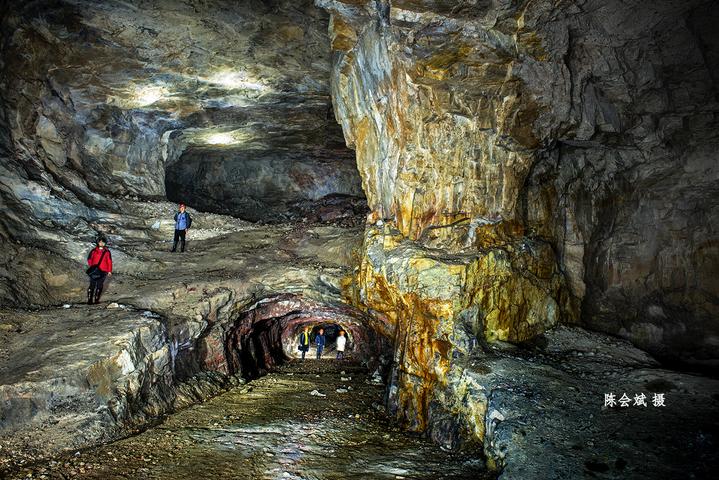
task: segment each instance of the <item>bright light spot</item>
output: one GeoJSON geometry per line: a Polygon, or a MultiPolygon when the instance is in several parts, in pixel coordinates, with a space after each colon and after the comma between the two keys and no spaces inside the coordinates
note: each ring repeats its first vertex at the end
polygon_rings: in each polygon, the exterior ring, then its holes
{"type": "Polygon", "coordinates": [[[210,82],[214,83],[228,87],[236,87],[242,84],[245,80],[245,76],[238,72],[226,71],[216,73],[210,77],[210,82]]]}
{"type": "Polygon", "coordinates": [[[153,86],[147,87],[138,87],[134,95],[136,104],[141,107],[147,106],[151,105],[165,97],[169,93],[165,87],[153,86]]]}
{"type": "Polygon", "coordinates": [[[220,144],[231,144],[238,143],[234,136],[230,133],[214,133],[216,134],[211,134],[206,137],[206,143],[215,145],[220,144]]]}
{"type": "Polygon", "coordinates": [[[243,72],[221,71],[214,74],[209,78],[209,82],[229,88],[262,91],[268,90],[268,87],[255,82],[249,81],[245,73],[243,72]]]}

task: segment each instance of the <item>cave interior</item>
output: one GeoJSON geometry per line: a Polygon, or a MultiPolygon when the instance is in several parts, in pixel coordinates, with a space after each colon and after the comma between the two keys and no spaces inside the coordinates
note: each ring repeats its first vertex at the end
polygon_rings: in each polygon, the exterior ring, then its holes
{"type": "MultiPolygon", "coordinates": [[[[302,397],[329,404],[321,414],[368,419],[355,454],[367,478],[439,478],[432,465],[447,464],[442,478],[711,478],[719,465],[719,93],[719,8],[713,0],[587,0],[576,2],[516,0],[31,0],[0,3],[0,476],[183,478],[226,478],[220,463],[145,462],[145,456],[173,450],[147,443],[160,422],[182,424],[206,401],[237,406],[268,388],[264,401],[276,421],[302,422],[302,397]],[[113,257],[99,303],[86,305],[88,255],[102,235],[113,257]],[[147,448],[136,467],[93,463],[103,448],[124,448],[122,442],[147,448]],[[297,341],[304,328],[326,330],[325,356],[314,361],[314,344],[303,363],[297,341]],[[170,252],[180,202],[193,218],[185,252],[170,252]],[[347,359],[334,359],[338,330],[347,332],[347,359]],[[399,435],[393,446],[377,447],[388,434],[399,435]],[[382,460],[372,446],[403,464],[382,460]],[[62,460],[76,449],[83,460],[62,460]]],[[[342,472],[314,457],[274,464],[269,443],[244,478],[334,478],[342,472]]],[[[239,422],[238,439],[259,425],[213,408],[224,422],[239,422]]],[[[192,439],[200,454],[213,458],[212,441],[192,439]]],[[[353,432],[345,421],[332,427],[338,439],[353,432]]],[[[234,466],[242,456],[239,447],[225,461],[234,466]]]]}

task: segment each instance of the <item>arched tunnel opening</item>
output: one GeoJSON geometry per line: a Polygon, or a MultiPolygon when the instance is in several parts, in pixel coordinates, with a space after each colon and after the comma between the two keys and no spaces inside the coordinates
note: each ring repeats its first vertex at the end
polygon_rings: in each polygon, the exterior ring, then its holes
{"type": "Polygon", "coordinates": [[[315,338],[320,328],[324,330],[326,342],[323,360],[334,359],[337,338],[342,330],[347,337],[346,357],[354,362],[362,364],[370,370],[384,374],[391,356],[391,343],[372,327],[372,319],[366,314],[346,305],[334,305],[310,301],[295,295],[286,294],[265,298],[239,314],[227,331],[225,339],[225,355],[230,373],[250,380],[267,374],[274,368],[302,357],[298,348],[300,335],[306,328],[310,331],[311,349],[306,358],[315,359],[315,338]]]}

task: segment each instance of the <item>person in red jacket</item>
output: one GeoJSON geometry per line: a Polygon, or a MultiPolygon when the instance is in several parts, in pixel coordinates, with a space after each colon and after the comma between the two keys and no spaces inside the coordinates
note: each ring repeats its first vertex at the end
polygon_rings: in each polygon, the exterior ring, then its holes
{"type": "Polygon", "coordinates": [[[112,275],[112,259],[110,249],[106,246],[107,240],[103,235],[97,238],[96,246],[89,254],[87,260],[89,267],[86,272],[90,278],[90,285],[87,292],[87,304],[98,303],[101,295],[106,277],[112,275]]]}

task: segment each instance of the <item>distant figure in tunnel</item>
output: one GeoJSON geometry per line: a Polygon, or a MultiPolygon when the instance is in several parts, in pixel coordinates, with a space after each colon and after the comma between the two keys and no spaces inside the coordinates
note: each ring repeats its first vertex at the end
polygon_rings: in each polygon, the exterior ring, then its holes
{"type": "Polygon", "coordinates": [[[336,340],[337,359],[344,359],[344,352],[346,344],[347,339],[343,330],[339,330],[339,335],[336,340]]]}
{"type": "Polygon", "coordinates": [[[315,342],[317,350],[316,358],[319,359],[321,358],[323,350],[325,345],[325,341],[324,330],[320,328],[315,338],[315,342]]]}
{"type": "Polygon", "coordinates": [[[92,249],[87,258],[88,267],[86,272],[90,279],[90,284],[87,293],[87,304],[98,304],[103,290],[104,282],[107,276],[112,276],[112,262],[111,253],[107,245],[107,239],[103,236],[99,236],[96,242],[96,247],[92,249]]]}
{"type": "Polygon", "coordinates": [[[175,223],[175,231],[173,245],[171,252],[175,252],[177,247],[178,241],[179,239],[181,252],[185,252],[186,236],[187,230],[191,227],[192,219],[188,211],[187,213],[185,203],[179,203],[179,211],[175,213],[174,217],[175,223]]]}
{"type": "Polygon", "coordinates": [[[309,349],[310,345],[310,336],[309,327],[305,327],[304,331],[300,334],[299,345],[299,349],[302,353],[302,360],[304,360],[306,353],[309,349]]]}

